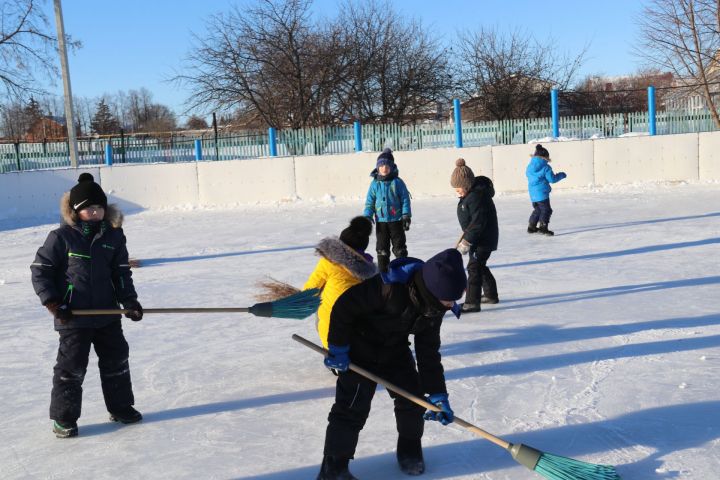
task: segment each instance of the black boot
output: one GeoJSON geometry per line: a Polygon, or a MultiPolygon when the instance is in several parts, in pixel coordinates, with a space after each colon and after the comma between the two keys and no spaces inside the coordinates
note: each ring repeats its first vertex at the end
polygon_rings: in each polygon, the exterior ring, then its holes
{"type": "Polygon", "coordinates": [[[464,313],[472,313],[479,312],[481,311],[481,307],[479,303],[468,303],[466,302],[461,305],[461,312],[464,313]]]}
{"type": "Polygon", "coordinates": [[[78,428],[76,422],[63,421],[53,420],[53,431],[57,438],[67,438],[74,437],[78,435],[78,428]]]}
{"type": "Polygon", "coordinates": [[[541,222],[537,231],[543,235],[552,236],[554,235],[554,232],[548,229],[548,224],[542,223],[541,222]]]}
{"type": "Polygon", "coordinates": [[[128,406],[121,409],[109,412],[111,421],[118,422],[125,424],[129,424],[136,423],[142,420],[142,414],[136,410],[132,406],[128,406]]]}
{"type": "Polygon", "coordinates": [[[495,304],[499,303],[499,299],[497,296],[493,297],[482,295],[481,298],[481,303],[486,304],[495,304]]]}
{"type": "Polygon", "coordinates": [[[530,222],[527,229],[527,233],[534,233],[538,232],[537,224],[530,222]]]}
{"type": "Polygon", "coordinates": [[[425,470],[425,466],[422,451],[421,442],[421,438],[413,438],[399,437],[397,444],[397,458],[400,468],[405,474],[413,476],[421,475],[425,470]]]}
{"type": "Polygon", "coordinates": [[[317,480],[359,480],[350,473],[348,468],[349,458],[330,456],[324,456],[320,471],[316,479],[317,480]]]}

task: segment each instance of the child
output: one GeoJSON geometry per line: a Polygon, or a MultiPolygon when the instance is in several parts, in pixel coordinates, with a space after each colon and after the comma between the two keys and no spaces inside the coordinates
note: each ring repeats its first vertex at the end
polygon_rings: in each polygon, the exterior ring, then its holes
{"type": "Polygon", "coordinates": [[[33,287],[41,302],[53,314],[55,330],[59,333],[59,345],[53,380],[50,409],[50,417],[53,421],[53,431],[59,439],[78,435],[77,421],[81,414],[82,386],[87,367],[90,347],[94,346],[98,359],[103,396],[112,421],[134,423],[142,420],[142,415],[132,407],[134,403],[128,360],[129,350],[121,326],[120,315],[74,316],[72,311],[76,309],[117,309],[120,301],[129,312],[125,316],[135,321],[141,320],[143,312],[132,282],[125,237],[121,227],[123,215],[114,205],[108,206],[106,194],[89,173],[82,173],[74,187],[61,198],[62,226],[50,232],[44,244],[38,251],[31,267],[33,287]]]}
{"type": "Polygon", "coordinates": [[[407,252],[405,231],[409,230],[411,221],[410,195],[404,182],[398,177],[399,173],[391,149],[387,148],[377,157],[376,167],[371,173],[373,179],[368,191],[365,206],[364,215],[376,223],[376,249],[378,257],[378,265],[381,272],[387,271],[390,255],[390,245],[392,241],[392,251],[396,258],[407,257],[407,252]]]}
{"type": "Polygon", "coordinates": [[[550,206],[549,194],[551,190],[550,183],[555,183],[563,179],[567,176],[564,172],[554,174],[550,164],[550,158],[548,150],[538,143],[526,170],[526,175],[528,179],[528,187],[531,201],[534,209],[530,217],[527,232],[532,233],[538,232],[545,235],[551,236],[555,233],[547,228],[553,211],[550,206]]]}
{"type": "Polygon", "coordinates": [[[492,181],[486,176],[475,176],[472,170],[465,163],[463,158],[456,160],[456,167],[451,176],[451,185],[455,190],[459,199],[457,207],[457,215],[463,234],[457,247],[461,254],[469,253],[469,261],[467,266],[468,278],[468,287],[462,308],[462,312],[479,312],[483,303],[495,304],[499,301],[495,279],[487,265],[491,253],[497,249],[499,233],[496,209],[492,198],[495,192],[492,181]]]}
{"type": "Polygon", "coordinates": [[[440,408],[442,412],[430,412],[393,392],[387,391],[394,401],[394,413],[398,434],[396,455],[401,470],[410,475],[421,475],[425,469],[421,443],[424,427],[423,419],[436,420],[446,425],[453,421],[453,412],[449,403],[440,351],[440,331],[444,314],[450,309],[460,314],[455,301],[463,295],[466,285],[462,256],[456,249],[448,249],[437,254],[426,262],[411,257],[393,260],[386,274],[377,275],[350,288],[338,298],[332,310],[329,334],[329,354],[324,361],[326,366],[340,371],[336,386],[335,402],[328,417],[323,460],[318,480],[354,479],[348,468],[349,461],[354,456],[360,432],[366,422],[377,384],[347,368],[351,361],[418,397],[429,394],[428,401],[440,408]],[[414,336],[415,359],[409,347],[409,334],[414,336]]]}
{"type": "Polygon", "coordinates": [[[327,337],[329,329],[331,312],[337,298],[349,288],[377,274],[377,270],[370,256],[364,252],[369,243],[369,237],[372,231],[372,224],[369,219],[363,216],[359,216],[352,219],[349,226],[342,231],[339,238],[329,237],[320,241],[316,248],[317,252],[321,257],[312,273],[303,287],[304,290],[315,288],[321,289],[321,304],[318,310],[318,332],[323,345],[327,348],[327,337]]]}

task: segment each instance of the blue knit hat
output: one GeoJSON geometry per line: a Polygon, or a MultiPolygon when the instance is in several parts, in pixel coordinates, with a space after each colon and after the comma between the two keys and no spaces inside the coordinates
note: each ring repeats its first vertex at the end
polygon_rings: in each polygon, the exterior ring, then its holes
{"type": "Polygon", "coordinates": [[[462,297],[467,286],[467,281],[462,256],[456,248],[444,250],[426,261],[422,268],[422,272],[423,280],[429,292],[439,300],[446,301],[456,301],[462,297]]]}
{"type": "Polygon", "coordinates": [[[382,165],[388,165],[390,166],[394,164],[394,159],[391,148],[385,148],[377,158],[376,168],[378,168],[382,165]]]}

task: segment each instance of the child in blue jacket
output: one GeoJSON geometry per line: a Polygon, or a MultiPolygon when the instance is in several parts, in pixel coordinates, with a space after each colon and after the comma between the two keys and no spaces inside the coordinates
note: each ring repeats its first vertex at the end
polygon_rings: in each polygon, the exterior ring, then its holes
{"type": "Polygon", "coordinates": [[[547,228],[553,211],[550,205],[549,195],[551,190],[550,183],[556,183],[568,176],[563,172],[554,174],[550,164],[550,158],[548,150],[538,143],[526,170],[526,175],[528,179],[528,188],[533,208],[533,211],[529,219],[527,233],[539,233],[551,236],[555,233],[547,228]]]}
{"type": "Polygon", "coordinates": [[[410,195],[405,183],[398,177],[399,173],[391,149],[387,148],[377,158],[376,168],[371,172],[372,181],[368,191],[363,215],[369,218],[376,223],[376,249],[378,257],[378,267],[381,272],[387,271],[390,255],[390,246],[392,242],[392,251],[396,258],[408,257],[405,231],[409,230],[411,221],[410,195]]]}

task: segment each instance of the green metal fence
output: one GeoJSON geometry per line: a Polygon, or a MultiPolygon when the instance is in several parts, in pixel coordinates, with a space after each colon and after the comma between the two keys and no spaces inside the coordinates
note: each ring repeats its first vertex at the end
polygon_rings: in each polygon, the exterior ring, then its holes
{"type": "MultiPolygon", "coordinates": [[[[105,163],[105,150],[108,143],[112,146],[113,163],[128,163],[187,162],[196,160],[195,141],[200,139],[203,161],[258,158],[270,155],[268,133],[245,133],[214,136],[206,134],[199,137],[189,137],[173,134],[165,137],[131,136],[81,139],[78,143],[80,165],[96,165],[105,163]]],[[[416,125],[372,124],[362,125],[362,148],[366,151],[380,151],[387,146],[397,151],[436,148],[453,148],[455,144],[454,126],[448,122],[416,125]]],[[[282,156],[320,155],[351,153],[355,151],[354,131],[352,125],[296,129],[286,129],[277,131],[277,153],[282,156]]],[[[467,122],[462,125],[463,144],[467,147],[506,144],[520,144],[552,136],[551,118],[539,118],[482,122],[467,122]]],[[[560,136],[575,139],[615,137],[632,132],[647,132],[649,123],[647,111],[626,114],[570,116],[560,117],[560,136]]],[[[0,144],[0,173],[33,169],[70,167],[68,142],[44,142],[39,143],[12,143],[0,144]]],[[[683,111],[659,111],[656,116],[657,134],[668,134],[700,132],[717,130],[709,111],[683,111]]]]}

